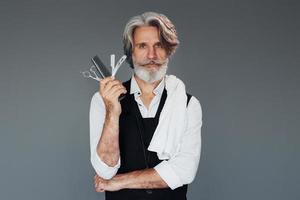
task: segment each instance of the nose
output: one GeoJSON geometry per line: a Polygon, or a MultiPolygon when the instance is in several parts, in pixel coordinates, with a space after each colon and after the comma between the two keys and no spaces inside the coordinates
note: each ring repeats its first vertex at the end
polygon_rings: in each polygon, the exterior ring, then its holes
{"type": "Polygon", "coordinates": [[[149,58],[147,59],[155,59],[157,55],[156,53],[156,49],[152,47],[150,47],[148,51],[147,57],[149,58]]]}

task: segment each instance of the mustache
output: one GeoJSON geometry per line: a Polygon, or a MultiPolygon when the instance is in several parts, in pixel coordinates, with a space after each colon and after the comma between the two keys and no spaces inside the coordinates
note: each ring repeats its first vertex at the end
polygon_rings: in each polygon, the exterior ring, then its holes
{"type": "Polygon", "coordinates": [[[165,64],[167,61],[167,59],[163,60],[158,60],[148,59],[143,61],[139,64],[142,66],[147,65],[160,65],[158,66],[165,64]]]}

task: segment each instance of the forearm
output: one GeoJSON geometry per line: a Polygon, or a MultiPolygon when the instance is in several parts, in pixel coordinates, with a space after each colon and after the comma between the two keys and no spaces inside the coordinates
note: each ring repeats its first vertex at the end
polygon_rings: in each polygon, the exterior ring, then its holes
{"type": "Polygon", "coordinates": [[[119,184],[120,188],[125,189],[125,188],[130,189],[137,189],[158,188],[167,188],[168,186],[159,175],[152,167],[151,169],[147,169],[134,171],[129,173],[119,174],[112,178],[110,181],[117,183],[115,184],[119,184]]]}
{"type": "Polygon", "coordinates": [[[120,155],[119,144],[119,115],[114,115],[108,112],[106,115],[101,136],[97,146],[97,152],[102,161],[106,163],[109,166],[115,166],[117,163],[120,155]]]}

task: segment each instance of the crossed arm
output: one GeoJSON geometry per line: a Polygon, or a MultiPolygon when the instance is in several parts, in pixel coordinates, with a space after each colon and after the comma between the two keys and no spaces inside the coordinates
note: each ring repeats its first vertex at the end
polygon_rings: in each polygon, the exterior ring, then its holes
{"type": "Polygon", "coordinates": [[[133,171],[128,173],[120,174],[115,175],[112,179],[106,180],[97,175],[94,176],[94,180],[95,188],[97,192],[112,191],[117,191],[123,189],[137,189],[158,188],[167,188],[168,186],[161,178],[155,169],[151,168],[152,169],[148,169],[133,171]]]}

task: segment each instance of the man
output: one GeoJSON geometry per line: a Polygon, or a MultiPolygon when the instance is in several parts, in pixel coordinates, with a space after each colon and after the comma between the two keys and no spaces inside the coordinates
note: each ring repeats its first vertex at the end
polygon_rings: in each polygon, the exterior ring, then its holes
{"type": "Polygon", "coordinates": [[[194,97],[186,93],[184,83],[174,76],[166,74],[170,56],[174,54],[179,43],[174,25],[166,16],[152,12],[146,12],[139,16],[133,17],[126,25],[123,36],[124,49],[128,62],[134,71],[130,80],[122,83],[111,76],[100,81],[99,92],[96,92],[92,98],[90,110],[90,128],[91,162],[97,174],[94,177],[96,192],[105,192],[106,200],[126,200],[145,199],[182,200],[186,199],[187,185],[192,182],[196,174],[200,158],[201,140],[202,112],[199,101],[194,97]],[[122,93],[126,97],[119,102],[118,98],[122,93]]]}

